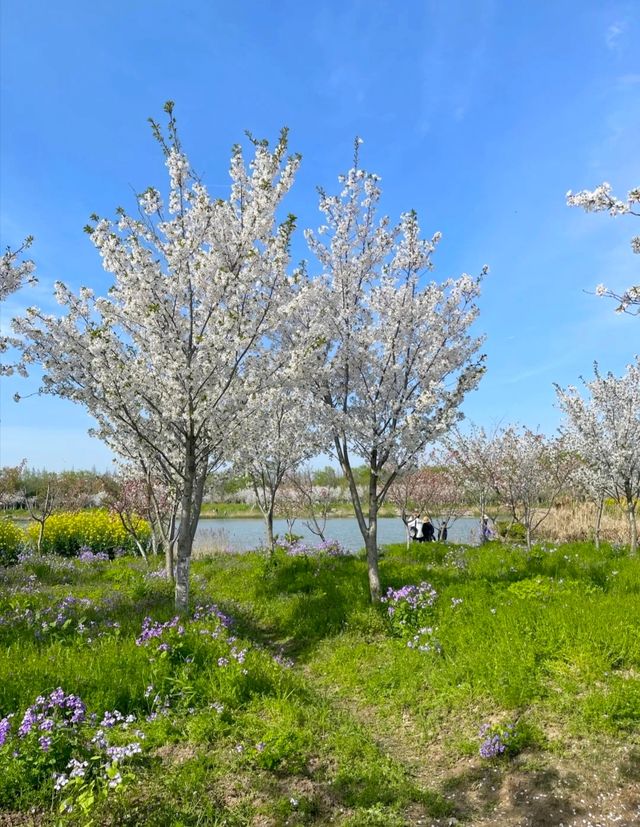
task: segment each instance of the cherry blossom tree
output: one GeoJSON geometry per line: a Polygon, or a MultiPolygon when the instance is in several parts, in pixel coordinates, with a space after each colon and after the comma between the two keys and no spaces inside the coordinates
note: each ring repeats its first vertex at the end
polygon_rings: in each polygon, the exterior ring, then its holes
{"type": "MultiPolygon", "coordinates": [[[[605,182],[592,191],[584,190],[577,193],[568,192],[566,197],[568,206],[582,207],[586,212],[608,212],[611,216],[628,215],[640,217],[640,187],[633,188],[628,193],[626,202],[613,195],[611,185],[605,182]]],[[[612,298],[619,302],[616,312],[626,312],[632,315],[640,315],[640,284],[630,286],[621,295],[601,284],[596,287],[596,295],[612,298]]],[[[631,238],[631,245],[633,253],[640,254],[640,235],[631,238]]]]}
{"type": "Polygon", "coordinates": [[[601,525],[607,491],[606,477],[601,466],[596,468],[590,466],[579,457],[576,467],[572,473],[570,481],[574,496],[588,498],[595,506],[594,541],[596,549],[600,549],[601,531],[601,525]]]}
{"type": "Polygon", "coordinates": [[[430,455],[429,464],[420,468],[406,469],[396,477],[389,489],[388,498],[399,510],[407,531],[407,549],[410,543],[409,514],[426,515],[431,520],[440,539],[444,528],[448,529],[460,515],[464,505],[460,487],[448,468],[434,455],[430,455]]]}
{"type": "Polygon", "coordinates": [[[285,520],[287,526],[285,539],[292,538],[294,531],[294,526],[301,514],[302,508],[300,498],[296,490],[288,486],[288,474],[278,490],[275,506],[275,515],[285,520]]]}
{"type": "Polygon", "coordinates": [[[594,379],[583,382],[588,397],[583,399],[577,388],[570,386],[565,390],[556,385],[558,403],[567,418],[563,430],[569,443],[597,479],[600,490],[624,505],[628,520],[630,549],[632,554],[636,554],[638,542],[636,519],[637,502],[640,497],[640,358],[636,357],[635,361],[627,367],[626,373],[620,379],[611,373],[601,374],[597,364],[594,365],[594,379]]]}
{"type": "Polygon", "coordinates": [[[124,465],[117,477],[110,478],[108,507],[117,515],[124,529],[131,538],[136,549],[146,561],[149,550],[155,555],[164,549],[166,577],[173,578],[173,553],[177,535],[178,522],[179,492],[164,483],[147,469],[141,468],[142,474],[132,465],[124,465]],[[148,539],[141,518],[151,526],[151,533],[148,539]]]}
{"type": "Polygon", "coordinates": [[[420,482],[421,478],[417,467],[405,467],[401,473],[397,474],[387,493],[387,498],[399,512],[405,526],[406,538],[406,547],[408,551],[411,541],[410,524],[410,514],[422,514],[422,508],[419,504],[422,499],[420,495],[420,482]]]}
{"type": "Polygon", "coordinates": [[[480,280],[467,275],[440,283],[422,278],[432,266],[431,257],[440,236],[439,232],[430,240],[421,239],[416,212],[402,214],[399,226],[392,227],[387,217],[378,218],[380,190],[378,177],[359,168],[357,145],[354,168],[340,178],[342,192],[336,197],[320,191],[320,207],[327,223],[316,233],[307,233],[308,244],[322,266],[322,274],[309,285],[305,307],[298,320],[299,346],[308,357],[307,382],[315,395],[318,420],[332,436],[333,448],[348,485],[358,525],[366,547],[371,598],[374,602],[380,599],[377,534],[378,513],[397,474],[460,417],[459,406],[468,390],[475,388],[483,371],[483,358],[477,354],[482,340],[470,335],[469,329],[476,317],[480,280]],[[353,457],[362,458],[370,472],[368,491],[361,497],[354,474],[353,457]]]}
{"type": "Polygon", "coordinates": [[[310,396],[299,389],[280,384],[250,398],[244,409],[242,421],[237,434],[238,447],[234,450],[234,466],[237,473],[248,474],[259,507],[265,519],[268,548],[274,550],[273,522],[278,492],[286,476],[319,452],[321,445],[319,436],[310,425],[309,413],[311,405],[310,396]]]}
{"type": "MultiPolygon", "coordinates": [[[[34,274],[36,264],[30,259],[23,258],[25,251],[29,249],[33,241],[33,236],[28,236],[23,242],[20,247],[14,250],[8,247],[0,259],[0,304],[6,300],[8,296],[20,289],[25,284],[35,284],[37,280],[34,274]]],[[[0,375],[11,375],[17,369],[20,374],[25,375],[26,371],[23,364],[13,365],[3,362],[0,366],[0,375]]],[[[13,337],[0,335],[0,355],[5,353],[10,346],[18,346],[19,342],[13,337]]]]}
{"type": "Polygon", "coordinates": [[[456,428],[445,438],[446,455],[445,462],[450,474],[456,482],[467,505],[473,503],[478,509],[481,521],[480,542],[488,540],[487,531],[490,519],[495,524],[499,514],[500,502],[494,483],[494,469],[496,462],[494,442],[483,429],[473,425],[464,432],[456,428]]]}
{"type": "Polygon", "coordinates": [[[534,533],[549,514],[559,495],[564,491],[575,464],[575,460],[562,440],[548,438],[525,427],[509,426],[498,431],[493,438],[493,449],[494,465],[492,471],[493,486],[500,500],[508,509],[514,521],[525,527],[527,548],[531,548],[534,533]]]}
{"type": "Polygon", "coordinates": [[[0,260],[0,302],[19,289],[26,283],[36,283],[35,272],[35,265],[32,260],[24,258],[24,253],[33,244],[33,236],[28,236],[17,249],[13,250],[8,246],[0,260]]]}
{"type": "Polygon", "coordinates": [[[575,459],[562,440],[550,439],[525,427],[510,425],[498,428],[489,435],[481,428],[474,428],[466,437],[459,434],[450,443],[452,455],[471,483],[470,493],[474,490],[478,493],[483,521],[491,499],[509,512],[513,523],[524,525],[527,547],[530,548],[535,531],[547,517],[558,497],[565,487],[575,466],[575,459]]]}
{"type": "Polygon", "coordinates": [[[24,458],[17,466],[4,466],[0,467],[0,508],[26,508],[26,495],[24,490],[23,477],[28,462],[24,458]]]}
{"type": "Polygon", "coordinates": [[[43,486],[33,495],[25,498],[25,502],[31,518],[34,522],[38,523],[39,528],[36,543],[36,551],[40,553],[45,530],[46,523],[49,518],[60,505],[59,491],[56,484],[57,480],[55,475],[46,475],[43,486]]]}
{"type": "Polygon", "coordinates": [[[339,498],[339,492],[337,486],[328,483],[337,481],[334,474],[330,476],[324,472],[314,471],[308,466],[289,472],[285,479],[287,508],[290,514],[296,513],[303,516],[303,523],[311,533],[317,536],[321,541],[325,541],[325,536],[327,521],[339,498]]]}
{"type": "Polygon", "coordinates": [[[438,539],[444,539],[443,533],[463,514],[465,505],[464,496],[464,490],[460,484],[453,470],[447,464],[441,463],[436,467],[430,467],[430,493],[423,509],[427,511],[436,530],[438,539]]]}
{"type": "Polygon", "coordinates": [[[65,312],[59,317],[31,307],[15,328],[25,337],[24,359],[43,364],[42,392],[56,394],[83,405],[97,421],[96,433],[123,459],[144,456],[150,468],[161,468],[163,480],[181,491],[175,590],[176,610],[183,612],[188,609],[190,557],[207,475],[223,461],[231,430],[236,425],[249,392],[244,381],[244,363],[261,346],[268,347],[268,334],[286,312],[290,281],[286,274],[293,217],[278,225],[276,214],[293,180],[300,158],[288,155],[286,130],[272,150],[265,141],[254,141],[254,158],[246,165],[241,147],[234,147],[230,165],[231,189],[229,199],[212,199],[185,157],[178,135],[171,101],[165,106],[169,122],[166,137],[154,121],[151,126],[163,149],[169,174],[169,189],[166,207],[159,191],[151,186],[139,198],[139,214],[134,217],[119,209],[116,222],[94,216],[87,230],[114,282],[104,298],[84,286],[77,294],[60,282],[55,293],[65,312]]]}

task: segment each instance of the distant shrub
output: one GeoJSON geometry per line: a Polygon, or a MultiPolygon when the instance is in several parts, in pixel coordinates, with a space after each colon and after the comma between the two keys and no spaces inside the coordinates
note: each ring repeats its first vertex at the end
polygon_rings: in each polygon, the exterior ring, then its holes
{"type": "MultiPolygon", "coordinates": [[[[116,550],[121,549],[128,552],[134,552],[134,543],[123,527],[118,517],[103,509],[89,511],[73,512],[62,512],[54,514],[46,521],[41,549],[42,553],[54,553],[69,557],[76,556],[82,551],[89,549],[94,553],[106,553],[112,556],[116,550]]],[[[39,526],[33,523],[26,531],[33,545],[37,540],[39,526]]],[[[150,528],[146,522],[140,518],[138,522],[140,535],[146,539],[150,534],[150,528]]]]}
{"type": "Polygon", "coordinates": [[[504,539],[515,542],[526,542],[526,529],[524,525],[520,523],[510,523],[506,521],[496,521],[496,528],[499,536],[504,539]]]}
{"type": "Polygon", "coordinates": [[[16,562],[19,553],[24,545],[26,538],[24,533],[12,520],[5,518],[0,518],[0,565],[6,565],[10,563],[16,562]]]}

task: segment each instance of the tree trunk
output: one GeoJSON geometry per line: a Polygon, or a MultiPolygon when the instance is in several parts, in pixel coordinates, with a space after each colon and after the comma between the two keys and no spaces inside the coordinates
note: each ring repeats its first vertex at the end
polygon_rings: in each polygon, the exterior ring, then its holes
{"type": "Polygon", "coordinates": [[[275,542],[273,529],[274,511],[273,503],[267,508],[264,514],[267,536],[267,542],[271,554],[273,554],[275,546],[275,542]]]}
{"type": "Polygon", "coordinates": [[[376,456],[375,458],[375,451],[372,457],[370,478],[369,481],[369,522],[367,535],[365,541],[367,556],[369,585],[371,600],[373,604],[380,603],[381,593],[378,562],[377,527],[378,510],[377,491],[377,473],[375,469],[376,456]]]}
{"type": "Polygon", "coordinates": [[[196,467],[195,452],[190,445],[191,449],[187,455],[184,483],[181,501],[180,524],[177,546],[177,559],[175,571],[175,606],[177,613],[186,614],[189,606],[189,579],[191,554],[202,502],[206,474],[207,462],[204,462],[200,475],[196,477],[196,467]]]}
{"type": "MultiPolygon", "coordinates": [[[[370,593],[372,604],[380,601],[381,592],[378,567],[377,530],[377,474],[372,471],[369,482],[369,525],[367,525],[363,512],[362,504],[349,459],[346,444],[341,444],[340,439],[335,436],[334,441],[338,458],[348,484],[356,518],[364,541],[367,554],[370,593]]],[[[370,468],[374,469],[376,464],[376,451],[374,450],[371,455],[370,468]]]]}
{"type": "Polygon", "coordinates": [[[168,524],[166,533],[163,537],[165,556],[165,569],[167,577],[171,579],[171,581],[175,581],[175,567],[174,554],[176,542],[176,509],[174,505],[173,511],[168,524]]]}
{"type": "Polygon", "coordinates": [[[373,531],[366,539],[366,546],[368,569],[368,575],[371,601],[374,605],[380,602],[381,594],[381,588],[379,575],[377,537],[377,530],[375,527],[373,531]]]}
{"type": "Polygon", "coordinates": [[[165,543],[165,571],[168,578],[174,581],[174,541],[171,540],[165,543]]]}
{"type": "Polygon", "coordinates": [[[627,500],[627,515],[629,524],[630,554],[635,557],[637,550],[638,539],[637,532],[637,526],[635,516],[635,503],[633,498],[627,500]]]}
{"type": "Polygon", "coordinates": [[[486,498],[484,492],[485,491],[481,491],[479,496],[480,514],[480,545],[482,545],[488,541],[487,534],[485,530],[485,516],[486,498]]]}
{"type": "Polygon", "coordinates": [[[38,521],[39,523],[39,527],[37,543],[37,551],[39,555],[41,552],[41,548],[43,539],[45,524],[45,520],[43,519],[38,521]]]}
{"type": "Polygon", "coordinates": [[[144,548],[143,542],[136,536],[134,536],[134,542],[139,552],[146,563],[147,563],[147,555],[144,548]]]}
{"type": "Polygon", "coordinates": [[[601,523],[603,512],[604,503],[604,499],[600,498],[598,502],[597,508],[595,528],[594,536],[594,540],[596,549],[600,549],[600,541],[601,523]]]}
{"type": "Polygon", "coordinates": [[[193,478],[188,472],[182,497],[180,516],[180,525],[177,546],[177,559],[175,571],[175,610],[181,614],[187,614],[189,603],[189,579],[192,544],[190,528],[191,524],[193,504],[192,500],[193,490],[193,478]]]}

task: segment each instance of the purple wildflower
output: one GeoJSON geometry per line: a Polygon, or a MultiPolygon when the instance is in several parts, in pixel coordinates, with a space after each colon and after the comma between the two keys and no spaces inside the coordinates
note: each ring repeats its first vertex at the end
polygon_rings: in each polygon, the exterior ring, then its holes
{"type": "Polygon", "coordinates": [[[504,728],[497,727],[493,727],[488,724],[484,724],[480,728],[478,736],[485,739],[479,749],[480,756],[487,759],[495,758],[505,753],[509,745],[510,740],[514,734],[514,724],[509,724],[504,728]]]}
{"type": "Polygon", "coordinates": [[[88,761],[83,761],[81,762],[74,758],[71,758],[66,767],[70,770],[69,779],[84,777],[86,770],[88,767],[88,761]]]}
{"type": "Polygon", "coordinates": [[[142,752],[141,746],[137,741],[123,746],[117,746],[107,747],[106,752],[109,758],[113,761],[120,762],[142,752]]]}
{"type": "Polygon", "coordinates": [[[11,723],[10,719],[12,716],[10,715],[0,720],[0,748],[4,745],[11,727],[11,723]]]}
{"type": "Polygon", "coordinates": [[[29,707],[24,714],[21,724],[18,730],[18,734],[20,738],[27,736],[37,721],[37,715],[33,707],[29,707]]]}
{"type": "Polygon", "coordinates": [[[107,553],[103,552],[93,552],[90,547],[84,546],[79,549],[78,560],[81,562],[89,562],[87,563],[108,561],[109,557],[107,553]]]}
{"type": "Polygon", "coordinates": [[[500,735],[496,734],[485,740],[481,746],[479,752],[482,758],[492,758],[504,753],[506,746],[501,740],[500,735]]]}

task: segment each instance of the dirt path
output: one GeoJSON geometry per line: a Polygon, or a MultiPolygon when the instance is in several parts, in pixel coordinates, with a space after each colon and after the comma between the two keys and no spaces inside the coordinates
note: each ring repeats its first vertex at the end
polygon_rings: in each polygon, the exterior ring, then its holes
{"type": "Polygon", "coordinates": [[[640,743],[622,745],[611,738],[587,745],[579,741],[566,746],[561,756],[548,752],[525,752],[510,761],[487,762],[477,756],[451,761],[446,736],[430,737],[408,711],[404,711],[401,721],[382,717],[371,707],[354,698],[347,699],[325,686],[325,691],[337,708],[347,713],[373,733],[380,750],[404,766],[419,786],[442,795],[453,807],[454,816],[437,819],[416,808],[406,814],[408,824],[429,827],[452,827],[457,824],[478,827],[630,827],[640,827],[640,743]]]}

